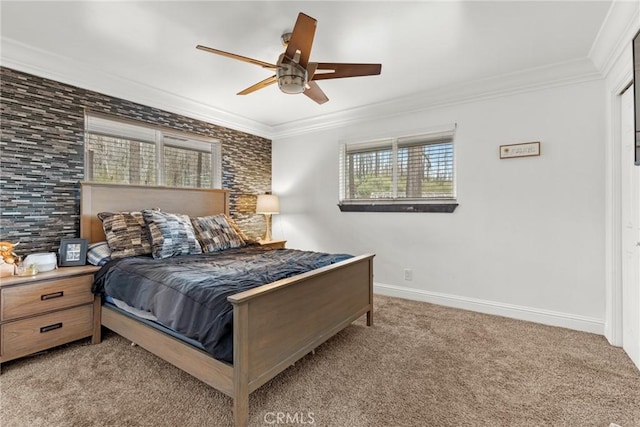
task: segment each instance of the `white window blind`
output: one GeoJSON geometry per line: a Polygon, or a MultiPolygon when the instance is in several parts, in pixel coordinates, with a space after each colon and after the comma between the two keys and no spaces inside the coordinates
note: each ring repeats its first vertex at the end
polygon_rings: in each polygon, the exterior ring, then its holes
{"type": "Polygon", "coordinates": [[[134,124],[123,121],[92,115],[85,115],[85,130],[93,134],[97,134],[121,139],[141,141],[155,143],[156,139],[156,130],[151,127],[134,124]]]}
{"type": "Polygon", "coordinates": [[[455,131],[455,124],[442,129],[415,135],[366,142],[345,144],[341,145],[340,166],[340,203],[356,203],[421,202],[455,199],[454,170],[454,156],[453,143],[455,131]]]}
{"type": "Polygon", "coordinates": [[[85,172],[87,181],[104,182],[138,185],[209,188],[221,188],[222,181],[221,162],[221,145],[218,141],[184,133],[174,133],[163,128],[144,125],[87,114],[85,118],[85,172]]]}

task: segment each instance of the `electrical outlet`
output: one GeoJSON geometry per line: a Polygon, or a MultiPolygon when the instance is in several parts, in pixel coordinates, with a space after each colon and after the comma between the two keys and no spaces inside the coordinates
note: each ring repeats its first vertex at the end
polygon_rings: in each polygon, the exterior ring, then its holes
{"type": "Polygon", "coordinates": [[[412,269],[404,269],[404,280],[407,281],[412,281],[413,277],[413,274],[412,269]]]}

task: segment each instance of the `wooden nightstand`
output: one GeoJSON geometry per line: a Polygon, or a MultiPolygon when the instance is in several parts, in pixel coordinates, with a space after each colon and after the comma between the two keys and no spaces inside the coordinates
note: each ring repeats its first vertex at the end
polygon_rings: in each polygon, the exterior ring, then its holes
{"type": "Polygon", "coordinates": [[[91,289],[94,273],[100,269],[94,266],[81,266],[79,267],[64,267],[48,272],[39,273],[31,277],[15,276],[0,278],[0,363],[15,359],[89,336],[93,336],[92,343],[100,342],[100,298],[93,295],[91,289]]]}
{"type": "Polygon", "coordinates": [[[283,249],[285,248],[286,240],[280,240],[262,241],[263,240],[257,242],[262,246],[264,246],[275,249],[281,248],[283,249]]]}

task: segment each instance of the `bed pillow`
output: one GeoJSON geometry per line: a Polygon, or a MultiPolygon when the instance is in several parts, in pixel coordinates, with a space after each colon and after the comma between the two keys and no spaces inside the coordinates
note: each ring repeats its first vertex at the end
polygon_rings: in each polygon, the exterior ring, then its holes
{"type": "Polygon", "coordinates": [[[188,215],[167,213],[154,210],[144,210],[143,213],[144,220],[148,227],[151,241],[151,253],[154,258],[159,259],[182,255],[197,254],[201,254],[202,250],[196,236],[188,215]]]}
{"type": "Polygon", "coordinates": [[[208,253],[245,246],[245,242],[228,222],[227,217],[222,214],[203,217],[194,217],[190,219],[192,223],[198,240],[204,252],[208,253]]]}
{"type": "Polygon", "coordinates": [[[105,241],[90,244],[87,253],[87,261],[91,264],[97,266],[101,266],[105,264],[111,260],[111,250],[108,245],[109,244],[105,241]]]}
{"type": "Polygon", "coordinates": [[[151,247],[148,230],[141,212],[100,212],[97,217],[102,221],[103,228],[111,254],[111,258],[121,258],[125,257],[151,254],[151,247]]]}

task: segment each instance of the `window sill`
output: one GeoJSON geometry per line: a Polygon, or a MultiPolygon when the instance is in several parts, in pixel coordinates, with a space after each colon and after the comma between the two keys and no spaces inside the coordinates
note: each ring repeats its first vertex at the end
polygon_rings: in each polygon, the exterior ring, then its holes
{"type": "Polygon", "coordinates": [[[337,204],[341,212],[396,212],[419,213],[427,213],[431,212],[440,213],[453,213],[459,204],[451,201],[450,203],[373,203],[365,204],[361,203],[355,204],[337,204]]]}

